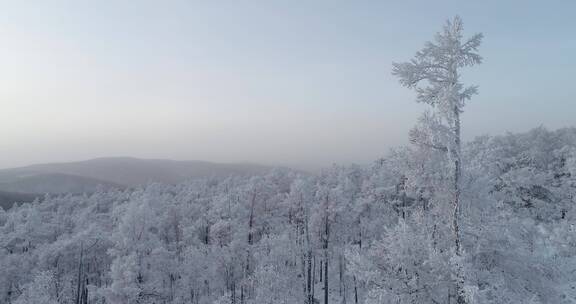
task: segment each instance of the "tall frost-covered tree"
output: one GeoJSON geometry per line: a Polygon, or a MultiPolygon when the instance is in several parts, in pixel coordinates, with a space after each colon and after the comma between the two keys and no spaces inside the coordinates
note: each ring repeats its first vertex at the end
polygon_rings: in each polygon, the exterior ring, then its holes
{"type": "MultiPolygon", "coordinates": [[[[463,37],[463,22],[458,16],[446,23],[442,31],[436,34],[434,41],[426,43],[423,49],[417,52],[414,58],[408,62],[402,63],[393,63],[393,75],[398,76],[402,85],[415,90],[417,94],[416,101],[431,105],[435,111],[425,113],[418,126],[411,131],[411,139],[414,144],[444,151],[453,164],[452,195],[452,231],[454,235],[454,241],[456,260],[459,260],[461,253],[461,243],[458,217],[460,205],[462,165],[461,150],[461,122],[460,117],[466,101],[477,93],[477,86],[465,86],[460,80],[460,69],[467,66],[472,66],[481,63],[482,58],[477,52],[482,40],[482,34],[476,34],[467,39],[463,37]]],[[[456,283],[458,303],[465,303],[461,265],[456,265],[456,283]]]]}

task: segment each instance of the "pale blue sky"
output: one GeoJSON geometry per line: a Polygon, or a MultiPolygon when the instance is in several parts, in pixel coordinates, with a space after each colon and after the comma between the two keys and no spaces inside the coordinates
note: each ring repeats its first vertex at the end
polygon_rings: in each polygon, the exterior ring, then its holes
{"type": "Polygon", "coordinates": [[[484,32],[485,38],[481,51],[486,63],[464,72],[464,81],[480,85],[480,93],[467,106],[463,124],[463,135],[468,139],[481,134],[499,134],[509,131],[523,131],[541,125],[553,128],[576,125],[576,94],[574,88],[576,65],[576,1],[560,1],[0,1],[0,168],[40,162],[78,160],[106,156],[241,161],[304,166],[323,166],[335,162],[368,162],[384,154],[391,147],[407,143],[407,133],[425,107],[414,102],[414,94],[399,85],[390,73],[392,61],[407,61],[442,25],[446,18],[459,14],[464,20],[466,33],[484,32]]]}

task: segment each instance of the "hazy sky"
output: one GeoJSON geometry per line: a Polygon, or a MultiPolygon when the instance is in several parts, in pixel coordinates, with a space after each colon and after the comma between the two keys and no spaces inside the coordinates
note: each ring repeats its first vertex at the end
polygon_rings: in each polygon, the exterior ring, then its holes
{"type": "Polygon", "coordinates": [[[551,128],[576,125],[575,71],[576,64],[576,1],[421,1],[0,1],[0,168],[43,162],[79,160],[107,156],[124,156],[221,161],[248,161],[268,164],[325,165],[335,162],[369,162],[384,154],[391,147],[407,143],[407,133],[425,107],[414,102],[414,93],[400,86],[390,73],[392,61],[407,61],[442,25],[446,18],[459,14],[464,20],[466,33],[484,32],[485,38],[481,51],[486,63],[464,73],[464,81],[480,85],[480,94],[469,103],[463,118],[463,134],[467,138],[486,133],[499,134],[508,131],[523,131],[541,125],[551,128]]]}

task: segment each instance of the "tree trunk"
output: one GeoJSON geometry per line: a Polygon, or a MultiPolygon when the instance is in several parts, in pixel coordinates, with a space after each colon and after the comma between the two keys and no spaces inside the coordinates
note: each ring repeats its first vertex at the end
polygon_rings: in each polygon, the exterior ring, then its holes
{"type": "Polygon", "coordinates": [[[343,292],[343,279],[344,273],[342,256],[340,253],[339,258],[339,279],[339,295],[342,296],[343,292]]]}
{"type": "Polygon", "coordinates": [[[355,302],[353,303],[358,304],[358,296],[357,281],[355,276],[353,277],[354,285],[354,294],[355,302]]]}
{"type": "Polygon", "coordinates": [[[326,249],[325,252],[325,260],[326,260],[324,264],[325,269],[324,270],[324,304],[328,304],[328,290],[329,286],[328,281],[328,253],[326,249]]]}
{"type": "Polygon", "coordinates": [[[253,197],[252,195],[251,203],[249,219],[248,242],[248,244],[251,245],[253,244],[253,230],[254,214],[254,210],[256,198],[256,192],[254,192],[253,197]]]}
{"type": "Polygon", "coordinates": [[[322,282],[323,282],[323,260],[320,261],[319,276],[319,281],[322,282]]]}
{"type": "Polygon", "coordinates": [[[312,299],[314,299],[315,293],[316,275],[316,259],[314,255],[313,259],[312,276],[312,299]]]}
{"type": "Polygon", "coordinates": [[[324,278],[324,304],[328,304],[329,302],[328,297],[329,293],[328,274],[328,257],[329,259],[328,253],[329,231],[328,214],[326,214],[325,219],[325,225],[324,246],[324,278]]]}
{"type": "Polygon", "coordinates": [[[460,123],[459,110],[457,106],[454,109],[455,120],[454,137],[455,150],[453,154],[454,160],[454,180],[453,189],[454,193],[453,206],[452,222],[455,244],[456,254],[460,256],[460,237],[458,221],[458,217],[460,201],[460,189],[461,165],[460,154],[461,150],[460,129],[460,123]]]}
{"type": "Polygon", "coordinates": [[[87,287],[88,283],[88,279],[86,279],[86,281],[83,287],[83,292],[81,300],[81,304],[88,304],[88,291],[87,287]]]}
{"type": "Polygon", "coordinates": [[[77,282],[76,299],[75,303],[78,304],[80,304],[81,299],[82,285],[82,277],[81,279],[82,271],[83,249],[83,243],[81,243],[81,244],[78,267],[77,282]]]}
{"type": "Polygon", "coordinates": [[[304,207],[304,225],[306,253],[306,272],[305,277],[306,275],[306,303],[313,304],[312,289],[312,283],[313,285],[312,278],[312,250],[310,237],[309,224],[309,215],[307,206],[304,206],[304,201],[301,197],[301,202],[304,207]]]}
{"type": "Polygon", "coordinates": [[[297,244],[300,251],[299,258],[300,258],[300,262],[302,282],[302,289],[304,301],[305,304],[308,304],[307,281],[306,263],[306,259],[305,238],[305,228],[300,226],[300,224],[297,224],[296,229],[296,234],[297,244]]]}
{"type": "Polygon", "coordinates": [[[313,285],[312,276],[312,250],[310,237],[308,225],[308,219],[306,219],[305,227],[306,231],[306,242],[307,250],[306,255],[307,271],[306,276],[307,274],[307,282],[306,289],[307,299],[307,303],[312,304],[313,304],[312,283],[313,285]]]}
{"type": "MultiPolygon", "coordinates": [[[[457,257],[461,257],[461,244],[459,226],[458,218],[460,205],[460,199],[461,191],[460,187],[461,169],[461,140],[460,111],[458,106],[454,106],[454,143],[455,147],[454,160],[454,194],[453,207],[452,222],[455,245],[455,253],[457,257]]],[[[456,304],[465,304],[466,300],[464,296],[464,279],[462,266],[458,260],[456,267],[456,304]]]]}
{"type": "Polygon", "coordinates": [[[359,236],[358,234],[359,240],[358,242],[359,248],[360,251],[362,248],[362,233],[361,218],[359,218],[358,221],[358,226],[359,236]]]}
{"type": "Polygon", "coordinates": [[[312,283],[313,285],[312,278],[312,254],[310,248],[308,248],[307,255],[307,301],[309,304],[313,304],[312,289],[312,283]]]}

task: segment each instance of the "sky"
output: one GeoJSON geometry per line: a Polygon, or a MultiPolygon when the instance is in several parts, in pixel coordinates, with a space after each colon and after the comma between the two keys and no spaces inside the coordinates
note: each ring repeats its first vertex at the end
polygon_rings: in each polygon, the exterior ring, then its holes
{"type": "Polygon", "coordinates": [[[391,63],[409,60],[442,26],[446,19],[458,15],[462,16],[467,36],[481,31],[486,36],[480,50],[484,64],[463,71],[463,82],[479,85],[479,94],[468,103],[463,114],[463,136],[468,140],[478,135],[525,131],[542,125],[551,129],[576,125],[576,92],[574,88],[576,65],[576,1],[170,1],[57,1],[0,1],[0,169],[37,163],[73,161],[99,157],[122,156],[227,162],[249,162],[305,168],[326,166],[335,163],[367,163],[385,155],[390,148],[408,143],[408,132],[426,106],[414,102],[414,92],[402,87],[391,74],[391,63]]]}

